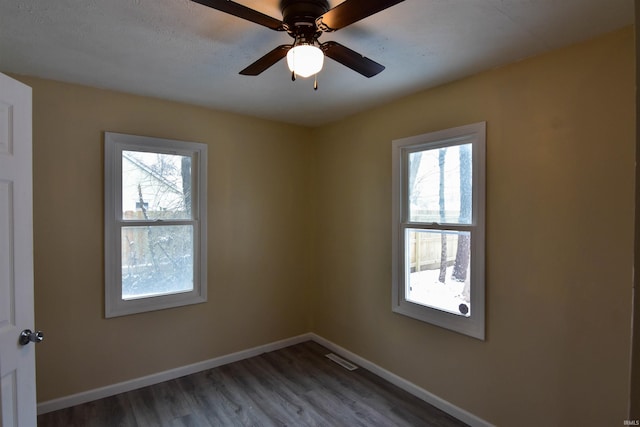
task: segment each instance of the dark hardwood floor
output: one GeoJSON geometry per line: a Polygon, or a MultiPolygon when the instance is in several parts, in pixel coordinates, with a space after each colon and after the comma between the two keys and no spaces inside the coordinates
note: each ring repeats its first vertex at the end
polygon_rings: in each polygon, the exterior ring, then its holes
{"type": "Polygon", "coordinates": [[[125,426],[129,427],[166,426],[176,427],[259,426],[349,426],[382,426],[386,427],[417,426],[464,426],[465,424],[362,368],[351,372],[325,357],[330,351],[311,341],[166,382],[39,416],[38,427],[110,427],[125,426]]]}

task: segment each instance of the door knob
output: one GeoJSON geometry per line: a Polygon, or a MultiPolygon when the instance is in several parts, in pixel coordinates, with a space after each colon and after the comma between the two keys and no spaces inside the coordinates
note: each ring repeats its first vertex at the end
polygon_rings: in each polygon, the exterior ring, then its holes
{"type": "Polygon", "coordinates": [[[40,331],[33,332],[29,329],[26,329],[21,332],[19,339],[19,343],[22,345],[26,345],[31,342],[38,343],[44,340],[44,334],[40,331]]]}

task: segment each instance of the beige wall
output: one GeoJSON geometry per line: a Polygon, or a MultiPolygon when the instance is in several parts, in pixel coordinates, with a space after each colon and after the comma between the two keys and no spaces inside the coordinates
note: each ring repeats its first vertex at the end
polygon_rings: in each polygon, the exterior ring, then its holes
{"type": "Polygon", "coordinates": [[[308,266],[307,252],[299,250],[306,243],[309,144],[302,141],[309,130],[180,104],[36,79],[18,77],[33,88],[34,158],[34,218],[36,321],[47,337],[37,350],[37,373],[38,401],[44,401],[189,364],[301,334],[310,330],[307,312],[308,266]],[[208,220],[209,284],[208,303],[104,320],[103,271],[103,130],[208,143],[208,220]]]}
{"type": "Polygon", "coordinates": [[[634,211],[634,31],[628,28],[608,36],[408,97],[388,105],[321,128],[307,129],[162,101],[19,76],[34,89],[34,207],[36,322],[48,334],[37,355],[38,399],[44,401],[161,371],[311,331],[351,350],[464,409],[498,425],[619,425],[626,416],[628,398],[634,211]],[[391,140],[482,120],[487,120],[487,340],[483,342],[391,313],[391,140]],[[209,143],[209,303],[106,320],[103,316],[102,131],[114,131],[209,143]]]}
{"type": "MultiPolygon", "coordinates": [[[[634,300],[633,323],[633,346],[632,355],[630,404],[629,419],[640,419],[640,274],[634,274],[634,300]]],[[[640,20],[640,2],[635,0],[635,35],[636,95],[636,115],[635,119],[636,133],[636,164],[640,164],[640,132],[637,131],[640,126],[640,93],[637,89],[640,85],[640,34],[637,30],[640,20]]],[[[636,168],[635,219],[635,249],[634,268],[635,272],[640,272],[640,168],[636,168]]]]}
{"type": "Polygon", "coordinates": [[[314,331],[464,409],[498,425],[538,426],[563,425],[620,425],[627,417],[632,273],[633,261],[635,121],[634,102],[634,35],[630,28],[596,40],[521,62],[413,96],[317,130],[315,188],[317,256],[314,290],[314,331]],[[483,342],[391,313],[391,141],[401,137],[487,120],[487,341],[483,342]]]}

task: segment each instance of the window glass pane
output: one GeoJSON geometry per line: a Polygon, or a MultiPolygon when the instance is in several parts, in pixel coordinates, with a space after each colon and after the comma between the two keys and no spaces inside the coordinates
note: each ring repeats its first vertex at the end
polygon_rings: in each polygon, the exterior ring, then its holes
{"type": "Polygon", "coordinates": [[[194,249],[193,240],[193,226],[189,225],[170,226],[155,225],[151,226],[122,227],[122,296],[124,300],[192,291],[194,278],[193,253],[194,249]]]}
{"type": "Polygon", "coordinates": [[[179,155],[134,151],[122,151],[122,218],[126,220],[187,219],[192,218],[191,195],[191,157],[179,155]]]}
{"type": "Polygon", "coordinates": [[[464,144],[409,153],[408,164],[409,177],[408,185],[409,221],[414,222],[464,224],[471,224],[472,216],[472,144],[464,144]]]}
{"type": "Polygon", "coordinates": [[[405,268],[406,286],[406,301],[467,317],[471,315],[470,292],[470,233],[466,232],[407,229],[406,234],[407,255],[405,268]]]}

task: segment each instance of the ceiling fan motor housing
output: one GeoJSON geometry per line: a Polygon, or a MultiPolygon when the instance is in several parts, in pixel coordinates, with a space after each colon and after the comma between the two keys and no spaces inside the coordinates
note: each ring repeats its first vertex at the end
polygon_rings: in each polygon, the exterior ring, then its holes
{"type": "Polygon", "coordinates": [[[327,0],[281,0],[280,3],[285,28],[290,35],[296,39],[303,38],[310,42],[321,34],[316,25],[316,19],[326,13],[329,9],[329,5],[327,0]]]}

